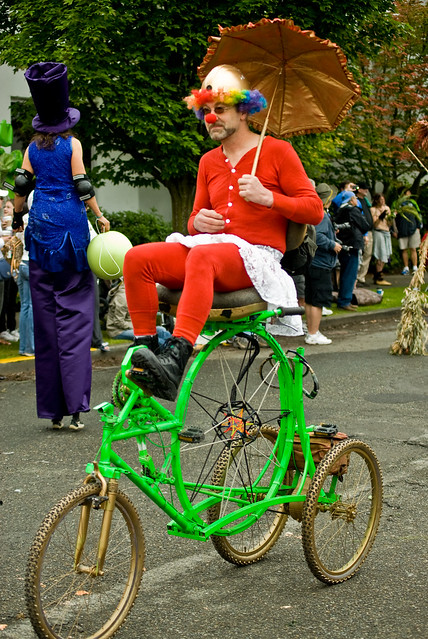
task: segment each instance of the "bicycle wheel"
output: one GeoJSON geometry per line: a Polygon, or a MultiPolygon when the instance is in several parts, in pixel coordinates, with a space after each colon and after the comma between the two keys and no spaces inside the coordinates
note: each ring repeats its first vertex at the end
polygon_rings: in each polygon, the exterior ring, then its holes
{"type": "MultiPolygon", "coordinates": [[[[222,517],[239,510],[244,505],[262,500],[264,495],[260,488],[268,488],[272,474],[272,464],[265,470],[266,463],[273,450],[278,431],[270,427],[262,426],[253,441],[240,440],[232,443],[229,449],[224,450],[214,469],[212,484],[238,490],[239,501],[232,500],[226,496],[213,507],[208,510],[208,520],[211,524],[222,517]]],[[[227,536],[212,535],[211,539],[217,552],[227,561],[239,565],[254,563],[262,558],[276,543],[287,521],[288,517],[285,504],[280,504],[269,509],[247,529],[240,533],[227,536]]],[[[234,527],[245,520],[248,515],[222,528],[222,532],[234,527]]],[[[291,481],[291,477],[286,477],[286,483],[291,481]]]]}
{"type": "Polygon", "coordinates": [[[355,574],[364,562],[371,548],[377,533],[382,509],[382,475],[378,460],[373,450],[362,441],[350,439],[334,446],[319,464],[308,491],[303,510],[302,529],[302,537],[304,553],[310,569],[317,578],[328,584],[343,582],[355,574]],[[339,465],[347,460],[347,469],[339,476],[330,474],[334,465],[339,465]],[[325,493],[327,499],[323,499],[325,493]]]}
{"type": "MultiPolygon", "coordinates": [[[[246,451],[257,438],[257,434],[263,426],[278,429],[282,416],[287,415],[288,399],[280,397],[278,385],[278,369],[281,364],[277,361],[263,382],[258,373],[260,348],[256,333],[237,333],[241,344],[239,349],[223,342],[211,350],[193,379],[187,408],[185,429],[180,434],[182,441],[180,449],[181,470],[190,501],[195,502],[206,498],[207,492],[203,485],[210,485],[215,468],[225,450],[229,450],[232,441],[245,441],[246,451]],[[199,431],[200,436],[184,439],[185,434],[199,431]]],[[[278,360],[282,362],[287,380],[287,374],[292,375],[279,345],[272,339],[271,347],[276,350],[278,360]]],[[[200,517],[205,518],[206,513],[200,510],[200,517]]]]}
{"type": "MultiPolygon", "coordinates": [[[[263,382],[265,379],[269,380],[272,370],[272,369],[275,365],[275,361],[270,354],[269,356],[265,358],[263,362],[261,364],[259,370],[260,378],[261,378],[263,382]]],[[[279,383],[278,383],[274,386],[279,389],[279,383]]]]}
{"type": "Polygon", "coordinates": [[[101,521],[104,513],[102,508],[91,507],[85,545],[78,568],[74,569],[74,562],[81,507],[90,503],[96,506],[95,498],[99,495],[100,487],[99,483],[90,483],[70,492],[47,514],[37,534],[30,551],[26,580],[26,601],[31,622],[38,637],[46,639],[105,639],[113,636],[125,619],[135,600],[143,573],[145,550],[144,536],[139,517],[132,503],[123,493],[118,492],[111,527],[107,552],[102,574],[95,576],[90,570],[96,563],[101,521]],[[85,572],[81,566],[90,567],[85,572]]]}

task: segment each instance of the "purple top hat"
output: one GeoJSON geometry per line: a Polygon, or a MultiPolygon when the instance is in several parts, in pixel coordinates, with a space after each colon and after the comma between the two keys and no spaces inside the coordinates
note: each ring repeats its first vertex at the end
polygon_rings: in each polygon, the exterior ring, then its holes
{"type": "Polygon", "coordinates": [[[67,68],[63,63],[49,62],[40,62],[29,67],[25,73],[25,77],[27,81],[37,113],[32,122],[32,126],[36,131],[44,133],[61,133],[73,127],[80,119],[80,112],[76,109],[69,106],[69,98],[67,74],[67,68]]]}

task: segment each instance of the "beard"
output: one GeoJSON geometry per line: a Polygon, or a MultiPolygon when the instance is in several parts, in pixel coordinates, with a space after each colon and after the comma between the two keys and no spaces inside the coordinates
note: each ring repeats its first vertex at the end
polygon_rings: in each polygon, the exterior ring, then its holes
{"type": "Polygon", "coordinates": [[[222,124],[220,125],[215,125],[210,129],[208,131],[209,135],[213,140],[217,141],[221,141],[229,137],[236,132],[236,127],[228,127],[222,124]]]}

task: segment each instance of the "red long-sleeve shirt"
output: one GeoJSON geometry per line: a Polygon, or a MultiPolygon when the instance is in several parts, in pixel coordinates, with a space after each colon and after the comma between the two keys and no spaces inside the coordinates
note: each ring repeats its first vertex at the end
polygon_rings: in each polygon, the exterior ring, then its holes
{"type": "Polygon", "coordinates": [[[223,215],[226,223],[222,233],[234,234],[253,244],[270,246],[284,253],[285,249],[286,233],[289,219],[297,222],[317,225],[323,219],[323,205],[308,178],[300,160],[290,143],[267,136],[263,143],[256,174],[263,186],[273,192],[274,200],[271,208],[247,201],[239,195],[238,179],[244,174],[250,174],[256,152],[255,148],[248,151],[234,168],[224,154],[221,146],[206,153],[201,159],[198,172],[196,193],[193,210],[188,221],[188,230],[191,235],[199,234],[193,225],[194,218],[201,208],[212,209],[223,215]]]}

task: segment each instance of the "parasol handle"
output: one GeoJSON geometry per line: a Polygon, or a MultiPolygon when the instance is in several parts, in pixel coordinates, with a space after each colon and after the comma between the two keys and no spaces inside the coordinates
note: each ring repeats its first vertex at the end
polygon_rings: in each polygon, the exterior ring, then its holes
{"type": "Polygon", "coordinates": [[[428,169],[422,162],[416,154],[407,146],[408,151],[409,151],[426,172],[428,173],[428,169]]]}
{"type": "Polygon", "coordinates": [[[270,114],[274,99],[279,83],[279,79],[282,74],[282,70],[280,70],[277,80],[274,92],[273,93],[265,120],[259,139],[255,157],[253,163],[251,174],[253,176],[255,175],[261,151],[263,140],[266,133],[268,123],[270,114]]]}

